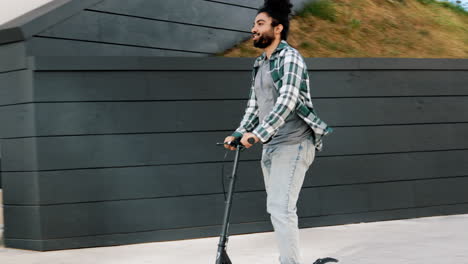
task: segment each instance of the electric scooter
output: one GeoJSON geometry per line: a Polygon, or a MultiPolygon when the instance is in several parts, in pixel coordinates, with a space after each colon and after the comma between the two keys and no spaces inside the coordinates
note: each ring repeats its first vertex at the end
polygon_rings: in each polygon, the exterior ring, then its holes
{"type": "MultiPolygon", "coordinates": [[[[236,151],[235,155],[233,168],[226,201],[225,202],[225,211],[224,213],[222,229],[218,246],[216,258],[216,264],[232,264],[232,263],[226,251],[226,244],[228,241],[228,233],[229,221],[232,203],[236,175],[240,153],[244,148],[240,141],[240,138],[236,138],[233,142],[217,143],[217,145],[222,145],[227,144],[231,146],[236,147],[236,151]]],[[[250,144],[254,144],[255,142],[254,138],[249,138],[248,141],[250,144]]]]}
{"type": "MultiPolygon", "coordinates": [[[[216,264],[232,264],[226,250],[226,245],[228,241],[228,231],[232,202],[233,195],[237,169],[240,153],[245,147],[240,143],[240,138],[236,138],[233,142],[219,143],[215,143],[218,145],[223,145],[227,144],[231,146],[236,147],[236,151],[235,155],[233,168],[227,196],[225,203],[225,210],[223,220],[222,229],[218,246],[216,258],[216,264]]],[[[330,262],[338,262],[338,260],[333,258],[327,257],[318,259],[312,264],[324,264],[330,262]]],[[[253,145],[255,142],[254,138],[249,138],[248,142],[253,145]]]]}

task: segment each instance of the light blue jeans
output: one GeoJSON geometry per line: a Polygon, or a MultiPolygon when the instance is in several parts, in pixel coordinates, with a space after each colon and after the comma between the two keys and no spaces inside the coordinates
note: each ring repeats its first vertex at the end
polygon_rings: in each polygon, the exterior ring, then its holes
{"type": "Polygon", "coordinates": [[[302,257],[299,248],[299,234],[297,210],[296,206],[300,191],[304,181],[305,174],[315,158],[315,147],[310,136],[299,143],[290,145],[263,146],[261,165],[264,177],[265,186],[267,194],[267,211],[270,215],[271,220],[278,245],[280,254],[279,260],[281,264],[302,264],[302,257]]]}

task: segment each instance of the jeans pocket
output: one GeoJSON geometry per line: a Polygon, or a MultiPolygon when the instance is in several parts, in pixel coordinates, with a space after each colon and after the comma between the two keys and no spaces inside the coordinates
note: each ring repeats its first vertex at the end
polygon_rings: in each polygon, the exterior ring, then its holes
{"type": "Polygon", "coordinates": [[[312,140],[310,141],[308,141],[307,155],[308,157],[308,165],[310,166],[313,162],[315,158],[316,150],[315,145],[314,145],[312,140]]]}

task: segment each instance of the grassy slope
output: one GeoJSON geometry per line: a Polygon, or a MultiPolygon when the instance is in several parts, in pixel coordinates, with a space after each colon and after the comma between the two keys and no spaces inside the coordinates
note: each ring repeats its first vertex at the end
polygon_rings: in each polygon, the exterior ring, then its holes
{"type": "MultiPolygon", "coordinates": [[[[324,0],[332,3],[336,18],[334,22],[325,19],[321,19],[306,12],[300,16],[295,16],[291,21],[291,27],[288,42],[302,53],[304,57],[399,57],[422,58],[468,58],[468,15],[437,4],[423,4],[419,1],[432,1],[428,0],[324,0]]],[[[262,51],[253,47],[251,40],[247,40],[217,56],[236,57],[254,57],[259,55],[262,51]]]]}

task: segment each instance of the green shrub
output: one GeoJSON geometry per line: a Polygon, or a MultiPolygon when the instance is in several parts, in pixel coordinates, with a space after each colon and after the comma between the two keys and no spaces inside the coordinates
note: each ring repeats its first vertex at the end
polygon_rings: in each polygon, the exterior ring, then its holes
{"type": "Polygon", "coordinates": [[[310,15],[326,20],[328,20],[334,22],[336,21],[336,11],[334,3],[330,0],[318,0],[307,3],[302,10],[297,13],[297,15],[304,17],[310,15]]]}
{"type": "Polygon", "coordinates": [[[353,18],[350,22],[350,24],[351,28],[356,29],[354,28],[359,28],[361,24],[361,21],[357,19],[355,19],[353,18]]]}
{"type": "Polygon", "coordinates": [[[423,4],[437,4],[437,1],[435,0],[416,0],[419,2],[423,4]]]}
{"type": "Polygon", "coordinates": [[[447,2],[440,2],[439,4],[446,8],[448,8],[452,10],[457,13],[462,14],[468,15],[468,11],[467,11],[462,7],[453,3],[447,2]]]}
{"type": "Polygon", "coordinates": [[[307,49],[316,48],[314,47],[316,46],[311,43],[307,41],[302,42],[299,46],[299,47],[303,49],[307,49]]]}
{"type": "Polygon", "coordinates": [[[416,0],[419,2],[426,5],[430,4],[439,6],[450,9],[459,14],[461,14],[468,15],[468,11],[467,11],[462,7],[453,3],[446,1],[428,0],[416,0]]]}
{"type": "Polygon", "coordinates": [[[430,34],[430,32],[426,30],[419,30],[418,33],[423,36],[429,36],[430,34]]]}

